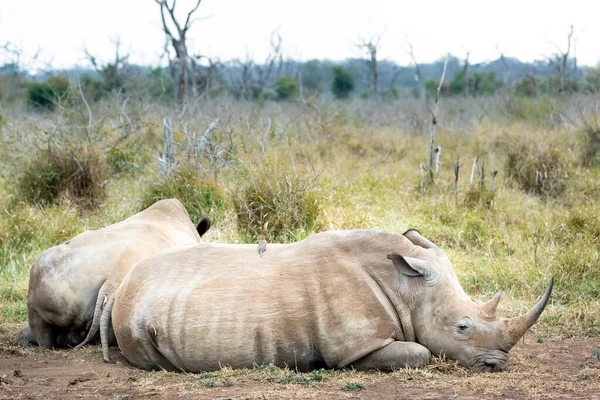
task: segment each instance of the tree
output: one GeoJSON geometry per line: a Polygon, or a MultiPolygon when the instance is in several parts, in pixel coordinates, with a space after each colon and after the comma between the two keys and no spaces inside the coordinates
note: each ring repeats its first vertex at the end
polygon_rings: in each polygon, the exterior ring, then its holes
{"type": "Polygon", "coordinates": [[[335,97],[339,99],[344,99],[348,97],[354,89],[355,85],[354,80],[351,74],[340,66],[333,67],[333,72],[332,91],[335,97]]]}
{"type": "Polygon", "coordinates": [[[382,34],[372,36],[368,39],[362,39],[356,46],[360,49],[366,52],[368,57],[366,61],[368,66],[369,72],[369,88],[372,94],[377,95],[378,93],[378,84],[379,78],[378,63],[377,54],[382,34]]]}
{"type": "Polygon", "coordinates": [[[573,25],[571,25],[569,33],[567,37],[567,49],[563,53],[557,45],[558,50],[560,51],[549,58],[549,63],[555,67],[558,73],[559,82],[559,86],[558,91],[562,94],[565,90],[565,83],[568,71],[568,62],[571,49],[572,42],[574,30],[573,25]]]}
{"type": "Polygon", "coordinates": [[[291,100],[297,97],[299,93],[299,85],[298,81],[292,78],[281,76],[276,79],[275,84],[275,91],[277,95],[277,100],[291,100]]]}
{"type": "Polygon", "coordinates": [[[95,56],[94,57],[86,47],[84,53],[100,77],[102,82],[98,83],[88,77],[82,80],[82,83],[91,94],[93,98],[98,99],[105,92],[123,89],[125,84],[125,74],[128,67],[129,54],[121,54],[121,40],[118,38],[112,40],[115,46],[115,55],[113,61],[103,65],[100,65],[95,56]]]}
{"type": "Polygon", "coordinates": [[[274,76],[279,76],[283,65],[282,46],[282,39],[278,30],[272,32],[270,40],[270,50],[263,64],[255,63],[250,54],[246,54],[245,61],[237,60],[234,61],[239,72],[239,77],[237,77],[235,84],[229,83],[229,88],[237,96],[247,99],[260,99],[264,98],[264,93],[268,85],[273,83],[271,76],[275,72],[274,76]]]}
{"type": "Polygon", "coordinates": [[[527,74],[522,80],[514,85],[514,93],[518,96],[531,97],[539,95],[540,91],[540,84],[539,79],[534,76],[527,74]]]}
{"type": "Polygon", "coordinates": [[[31,83],[28,87],[27,94],[28,104],[38,109],[53,110],[57,104],[67,96],[70,84],[68,78],[59,76],[50,78],[46,81],[41,83],[31,83]]]}
{"type": "Polygon", "coordinates": [[[409,43],[409,53],[414,65],[415,69],[415,79],[417,83],[419,89],[418,94],[419,98],[424,99],[426,98],[426,90],[425,81],[419,65],[414,54],[414,49],[411,43],[409,43]]]}
{"type": "MultiPolygon", "coordinates": [[[[160,6],[161,18],[164,32],[168,43],[170,43],[175,53],[175,58],[168,60],[172,71],[174,71],[176,97],[179,104],[182,104],[190,86],[189,81],[191,77],[190,67],[193,62],[188,52],[187,41],[187,34],[193,22],[191,18],[194,13],[199,7],[201,0],[197,0],[195,6],[188,12],[183,27],[175,16],[176,0],[173,0],[170,6],[167,0],[153,0],[160,6]],[[172,33],[166,18],[165,13],[167,14],[170,22],[175,28],[175,34],[172,33]]],[[[168,53],[168,44],[165,49],[168,53]]]]}

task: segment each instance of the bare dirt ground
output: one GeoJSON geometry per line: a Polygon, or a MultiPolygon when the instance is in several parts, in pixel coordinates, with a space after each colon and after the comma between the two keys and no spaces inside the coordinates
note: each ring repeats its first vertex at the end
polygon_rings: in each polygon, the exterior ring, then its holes
{"type": "Polygon", "coordinates": [[[485,374],[474,373],[450,363],[437,360],[425,369],[386,373],[361,373],[354,371],[318,371],[306,374],[266,367],[249,370],[235,370],[225,369],[212,373],[194,374],[141,371],[128,365],[115,347],[111,353],[117,365],[103,364],[99,347],[92,347],[76,351],[27,349],[11,346],[8,334],[0,335],[0,399],[160,399],[183,398],[254,399],[288,399],[292,398],[339,399],[359,398],[370,399],[600,399],[600,338],[546,339],[540,344],[531,336],[511,350],[511,366],[501,373],[485,374]]]}

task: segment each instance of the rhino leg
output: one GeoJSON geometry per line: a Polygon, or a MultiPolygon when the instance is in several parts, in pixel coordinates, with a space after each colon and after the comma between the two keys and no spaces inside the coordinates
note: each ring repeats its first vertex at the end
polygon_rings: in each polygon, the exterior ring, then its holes
{"type": "Polygon", "coordinates": [[[389,371],[404,368],[417,368],[422,367],[428,364],[431,357],[430,351],[425,347],[417,343],[411,342],[407,342],[395,341],[382,348],[375,351],[365,356],[352,364],[352,367],[358,370],[372,370],[389,371]]]}
{"type": "Polygon", "coordinates": [[[42,319],[42,318],[35,310],[29,309],[28,311],[29,321],[29,325],[33,339],[33,342],[37,342],[38,346],[42,348],[47,349],[51,348],[55,346],[55,337],[53,327],[42,319]]]}
{"type": "Polygon", "coordinates": [[[37,340],[36,342],[35,337],[29,325],[27,325],[20,331],[19,332],[16,337],[16,344],[23,347],[27,347],[37,345],[37,340]]]}

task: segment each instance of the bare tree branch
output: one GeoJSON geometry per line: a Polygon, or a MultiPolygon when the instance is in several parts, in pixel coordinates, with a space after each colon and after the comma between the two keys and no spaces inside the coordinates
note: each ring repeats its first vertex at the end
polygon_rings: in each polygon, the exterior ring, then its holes
{"type": "Polygon", "coordinates": [[[409,43],[409,52],[410,56],[415,68],[415,80],[416,80],[420,90],[419,89],[420,94],[420,98],[425,99],[425,83],[420,68],[419,63],[418,63],[414,54],[414,49],[412,43],[409,43]]]}
{"type": "Polygon", "coordinates": [[[366,52],[368,57],[367,62],[369,68],[370,82],[369,82],[371,91],[374,95],[378,95],[378,81],[379,79],[377,54],[379,49],[381,39],[384,33],[383,31],[381,34],[373,35],[367,39],[361,38],[359,43],[355,44],[357,48],[366,52]]]}
{"type": "Polygon", "coordinates": [[[174,72],[174,64],[178,63],[179,69],[177,73],[177,83],[174,87],[178,103],[182,104],[191,85],[195,92],[195,80],[191,70],[195,65],[194,60],[189,56],[186,39],[187,39],[187,33],[193,21],[191,17],[197,10],[201,4],[201,0],[196,0],[196,4],[187,14],[183,28],[175,15],[176,4],[176,0],[174,0],[169,7],[168,0],[153,0],[158,4],[160,8],[163,30],[175,53],[175,59],[170,61],[170,69],[174,72]],[[173,35],[168,26],[167,19],[165,16],[165,10],[169,17],[169,21],[174,25],[177,30],[177,37],[173,35]]]}

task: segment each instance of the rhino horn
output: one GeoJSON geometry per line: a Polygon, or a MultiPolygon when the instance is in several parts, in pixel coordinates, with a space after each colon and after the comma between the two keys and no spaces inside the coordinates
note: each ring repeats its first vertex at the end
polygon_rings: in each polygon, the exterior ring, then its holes
{"type": "Polygon", "coordinates": [[[480,312],[483,317],[487,319],[496,319],[496,313],[497,307],[502,296],[503,293],[497,292],[492,299],[480,306],[480,312]]]}
{"type": "Polygon", "coordinates": [[[504,320],[508,335],[508,341],[511,347],[515,345],[531,326],[536,322],[548,303],[553,288],[554,278],[551,278],[550,283],[545,293],[536,305],[525,314],[520,316],[504,320]]]}

